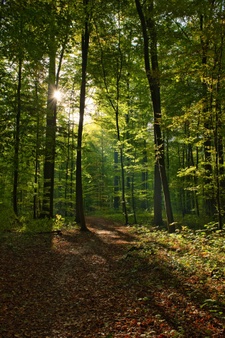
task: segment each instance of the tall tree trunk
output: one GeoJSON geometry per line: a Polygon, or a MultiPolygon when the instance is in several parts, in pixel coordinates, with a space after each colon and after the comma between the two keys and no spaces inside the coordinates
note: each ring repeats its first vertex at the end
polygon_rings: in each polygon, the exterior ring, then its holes
{"type": "Polygon", "coordinates": [[[214,191],[212,181],[213,171],[212,166],[212,156],[211,152],[212,148],[212,140],[211,136],[212,124],[212,119],[211,104],[210,106],[208,100],[209,95],[208,91],[207,68],[207,52],[209,47],[209,43],[208,39],[204,35],[204,30],[208,28],[205,25],[205,18],[202,13],[200,16],[200,25],[201,37],[200,37],[202,52],[202,68],[203,66],[202,84],[203,108],[202,110],[203,116],[205,120],[204,125],[205,130],[204,141],[204,152],[205,162],[204,166],[205,172],[204,182],[205,192],[204,196],[205,200],[205,211],[208,216],[212,216],[214,212],[214,207],[215,203],[214,198],[214,191]]]}
{"type": "Polygon", "coordinates": [[[217,80],[216,93],[216,97],[215,128],[214,134],[215,152],[216,156],[215,161],[215,166],[216,188],[216,206],[218,218],[218,228],[221,229],[223,228],[223,216],[224,210],[222,206],[224,201],[223,200],[223,195],[222,191],[224,190],[225,185],[224,174],[223,143],[223,139],[221,134],[222,124],[222,109],[220,100],[221,90],[221,71],[222,53],[223,37],[222,35],[220,53],[218,63],[218,71],[217,80]]]}
{"type": "Polygon", "coordinates": [[[79,118],[78,133],[77,148],[76,171],[76,221],[80,226],[81,231],[87,231],[88,229],[86,225],[84,213],[83,196],[82,173],[82,166],[81,168],[82,160],[82,141],[84,113],[85,109],[86,87],[87,67],[89,44],[89,15],[88,10],[89,12],[88,6],[89,0],[83,0],[83,4],[85,12],[85,24],[84,31],[82,35],[82,75],[80,93],[80,103],[79,118]]]}
{"type": "Polygon", "coordinates": [[[119,99],[119,84],[117,80],[117,95],[116,114],[116,122],[117,138],[119,145],[120,163],[121,170],[121,174],[122,196],[121,195],[122,203],[122,209],[125,219],[125,223],[127,226],[128,222],[128,216],[126,200],[125,193],[125,172],[124,168],[123,149],[121,143],[120,131],[119,124],[119,109],[118,105],[119,99]]]}
{"type": "Polygon", "coordinates": [[[162,189],[161,182],[160,171],[158,162],[157,160],[154,166],[154,224],[158,226],[162,225],[163,224],[162,213],[162,189]]]}
{"type": "MultiPolygon", "coordinates": [[[[117,140],[119,144],[119,154],[116,150],[114,153],[114,166],[117,167],[117,163],[115,162],[116,156],[120,155],[121,178],[121,194],[122,210],[125,217],[125,224],[128,224],[128,217],[126,197],[125,190],[125,176],[123,148],[121,144],[120,128],[119,121],[119,111],[120,89],[120,81],[122,68],[122,64],[121,60],[122,58],[120,46],[120,42],[119,40],[118,52],[119,50],[120,60],[118,57],[117,62],[116,87],[116,102],[114,103],[110,95],[108,86],[107,82],[106,73],[103,60],[103,51],[101,45],[100,38],[99,40],[99,45],[101,53],[101,63],[103,74],[103,79],[106,91],[108,95],[108,99],[111,106],[115,113],[116,122],[116,126],[117,140]]],[[[116,209],[119,202],[119,196],[117,196],[117,189],[119,181],[118,175],[115,175],[114,180],[114,190],[115,194],[114,199],[114,206],[116,209]]],[[[119,38],[120,41],[120,35],[119,38]]]]}
{"type": "Polygon", "coordinates": [[[54,175],[55,163],[56,141],[56,133],[57,103],[57,99],[55,96],[55,92],[57,91],[59,82],[59,76],[60,72],[65,48],[67,39],[66,35],[60,54],[58,67],[56,73],[56,62],[57,44],[56,40],[55,33],[54,21],[53,20],[50,34],[49,55],[49,70],[48,87],[47,110],[46,133],[45,153],[44,168],[44,183],[43,200],[42,211],[40,217],[42,218],[44,217],[53,218],[54,214],[54,175]]]}
{"type": "Polygon", "coordinates": [[[35,158],[35,164],[34,183],[34,187],[33,206],[33,217],[34,219],[38,218],[38,179],[39,163],[40,135],[39,136],[40,130],[40,115],[38,109],[38,81],[36,78],[35,85],[35,99],[36,103],[35,106],[37,115],[36,130],[36,139],[35,158]]]}
{"type": "Polygon", "coordinates": [[[56,118],[57,104],[54,95],[56,88],[56,49],[54,32],[52,32],[51,37],[51,42],[49,56],[49,70],[48,87],[47,110],[46,133],[45,151],[44,168],[44,183],[43,200],[42,211],[40,217],[44,217],[53,218],[54,182],[55,151],[56,125],[56,118]]]}
{"type": "Polygon", "coordinates": [[[67,217],[69,214],[68,209],[69,203],[67,202],[69,193],[69,183],[68,185],[69,179],[69,171],[71,170],[70,166],[71,154],[71,146],[70,142],[71,134],[70,117],[70,112],[69,114],[67,130],[67,142],[66,140],[67,148],[67,152],[66,161],[65,166],[66,164],[65,173],[65,188],[64,192],[65,206],[65,216],[67,217]]]}
{"type": "MultiPolygon", "coordinates": [[[[122,68],[122,56],[120,42],[120,31],[119,33],[119,42],[118,49],[120,57],[120,60],[118,57],[117,61],[117,65],[116,84],[116,103],[115,107],[116,125],[117,138],[119,145],[120,162],[121,172],[121,189],[122,189],[121,193],[122,205],[122,209],[125,219],[125,223],[127,226],[128,222],[128,214],[127,210],[126,193],[125,175],[124,164],[124,155],[123,146],[121,143],[121,137],[119,121],[119,111],[120,91],[120,83],[122,68]]],[[[119,26],[120,24],[120,18],[119,20],[119,26]]]]}
{"type": "Polygon", "coordinates": [[[21,96],[22,76],[22,59],[19,59],[18,72],[17,96],[17,112],[16,117],[15,136],[14,157],[14,169],[13,190],[13,206],[14,212],[17,216],[18,214],[18,186],[19,166],[19,157],[20,137],[20,130],[21,110],[21,96]]]}
{"type": "Polygon", "coordinates": [[[73,123],[71,127],[72,129],[72,133],[71,137],[72,137],[71,148],[71,152],[70,171],[70,177],[69,190],[70,202],[69,204],[70,208],[69,208],[71,216],[74,214],[74,200],[73,195],[75,195],[75,182],[74,173],[75,161],[76,143],[76,136],[74,130],[74,125],[73,123]]]}
{"type": "Polygon", "coordinates": [[[119,160],[118,151],[115,150],[114,153],[114,199],[113,201],[114,209],[117,210],[119,209],[120,201],[119,194],[118,196],[119,190],[119,183],[118,168],[118,164],[119,160]]]}
{"type": "Polygon", "coordinates": [[[215,137],[214,135],[216,152],[215,166],[215,170],[216,188],[216,206],[218,217],[218,229],[222,229],[223,227],[223,213],[221,197],[221,184],[222,178],[220,178],[221,174],[221,168],[223,164],[221,155],[223,156],[221,147],[222,145],[219,132],[220,123],[219,118],[219,112],[220,111],[216,110],[216,120],[215,137]]]}
{"type": "Polygon", "coordinates": [[[164,201],[167,219],[168,229],[169,232],[175,232],[174,222],[169,189],[166,172],[165,166],[164,151],[164,144],[161,131],[161,107],[160,94],[159,71],[158,63],[157,46],[157,39],[155,27],[155,23],[153,17],[153,1],[151,0],[147,10],[148,15],[144,15],[142,7],[139,0],[135,0],[136,4],[137,11],[141,22],[144,44],[144,49],[145,69],[149,85],[153,107],[154,117],[154,131],[156,151],[156,160],[158,164],[160,174],[164,197],[164,201]],[[151,70],[149,53],[151,57],[151,60],[152,70],[151,70]],[[151,42],[149,47],[149,38],[151,42]]]}
{"type": "Polygon", "coordinates": [[[144,145],[143,154],[142,162],[143,168],[141,174],[141,190],[142,188],[144,198],[143,199],[141,203],[141,208],[145,210],[147,210],[149,207],[149,201],[147,197],[147,192],[149,188],[148,185],[148,171],[147,167],[148,163],[147,150],[147,143],[145,139],[144,142],[143,147],[144,145]]]}

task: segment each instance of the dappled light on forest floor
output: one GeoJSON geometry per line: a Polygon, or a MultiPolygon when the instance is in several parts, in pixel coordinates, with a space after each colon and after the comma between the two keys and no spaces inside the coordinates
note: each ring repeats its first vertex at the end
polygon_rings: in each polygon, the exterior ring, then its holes
{"type": "MultiPolygon", "coordinates": [[[[170,244],[164,246],[149,239],[145,241],[134,230],[103,219],[88,218],[87,222],[90,232],[80,232],[76,230],[62,230],[62,236],[54,235],[15,235],[9,234],[0,241],[0,337],[64,338],[121,337],[125,338],[158,337],[221,337],[225,335],[224,327],[225,323],[223,301],[216,297],[219,284],[218,280],[212,280],[211,288],[194,274],[172,259],[170,244]]],[[[225,292],[222,278],[220,293],[225,292]]]]}

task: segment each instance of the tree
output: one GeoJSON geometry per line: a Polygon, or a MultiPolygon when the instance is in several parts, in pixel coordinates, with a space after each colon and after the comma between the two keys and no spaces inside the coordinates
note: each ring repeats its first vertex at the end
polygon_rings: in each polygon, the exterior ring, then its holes
{"type": "Polygon", "coordinates": [[[223,227],[225,178],[224,171],[224,65],[224,5],[221,0],[215,1],[211,0],[199,2],[190,0],[161,2],[150,0],[122,1],[96,1],[94,7],[91,0],[78,2],[43,0],[37,2],[12,0],[1,2],[0,59],[1,84],[0,89],[0,202],[12,208],[18,216],[53,217],[55,213],[74,217],[74,208],[78,223],[85,225],[85,213],[102,210],[123,211],[125,222],[132,221],[137,222],[139,214],[154,212],[154,224],[161,224],[163,213],[162,207],[164,198],[168,224],[173,223],[172,205],[177,218],[188,219],[193,213],[202,222],[217,221],[219,229],[223,227]],[[87,125],[85,119],[90,109],[87,104],[90,94],[92,98],[92,120],[87,125]],[[55,89],[61,90],[63,99],[60,103],[53,98],[55,89]],[[139,57],[144,46],[144,58],[139,57]]]}
{"type": "Polygon", "coordinates": [[[161,110],[160,95],[159,72],[158,60],[157,47],[157,41],[155,24],[153,14],[153,1],[151,1],[147,7],[146,13],[149,13],[144,16],[143,8],[139,0],[135,0],[137,10],[141,23],[142,30],[144,42],[144,54],[146,75],[149,83],[149,87],[151,95],[153,107],[154,115],[154,132],[156,151],[156,162],[158,165],[164,195],[168,229],[172,233],[175,229],[173,224],[174,222],[169,190],[165,167],[164,152],[164,147],[160,125],[161,121],[161,110]],[[149,47],[149,38],[151,43],[149,47]],[[151,59],[151,68],[150,65],[150,57],[151,59]]]}
{"type": "Polygon", "coordinates": [[[42,207],[41,217],[53,218],[54,214],[54,182],[55,162],[56,144],[57,98],[55,94],[57,92],[59,84],[60,72],[65,51],[69,38],[71,20],[66,10],[66,16],[69,20],[64,27],[63,35],[60,36],[58,30],[60,26],[62,20],[61,16],[57,18],[57,9],[63,10],[63,2],[59,9],[57,7],[57,3],[53,0],[47,8],[50,14],[50,19],[48,29],[49,36],[48,45],[48,55],[49,59],[48,74],[48,92],[47,103],[46,126],[46,140],[45,149],[44,172],[43,206],[42,207]],[[61,41],[61,50],[59,54],[58,65],[56,70],[56,66],[57,51],[59,47],[61,41]]]}
{"type": "Polygon", "coordinates": [[[88,229],[86,225],[84,214],[83,195],[82,172],[82,143],[84,115],[85,109],[86,87],[87,70],[88,54],[89,47],[90,27],[90,4],[89,0],[83,0],[84,16],[84,28],[82,34],[81,46],[82,52],[82,72],[80,93],[80,97],[79,120],[78,130],[77,147],[76,172],[76,222],[79,224],[82,231],[87,231],[88,229]]]}
{"type": "Polygon", "coordinates": [[[53,218],[53,212],[54,180],[55,154],[56,123],[56,119],[57,101],[53,93],[56,91],[56,80],[55,76],[56,72],[56,53],[57,49],[56,45],[54,27],[53,23],[52,30],[50,35],[49,58],[49,69],[48,88],[47,109],[46,132],[45,158],[44,165],[44,182],[43,203],[42,208],[41,217],[53,218]]]}

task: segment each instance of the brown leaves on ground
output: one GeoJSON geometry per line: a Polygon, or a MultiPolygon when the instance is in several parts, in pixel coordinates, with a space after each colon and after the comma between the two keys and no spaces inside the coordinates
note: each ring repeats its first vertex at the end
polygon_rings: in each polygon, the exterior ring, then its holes
{"type": "Polygon", "coordinates": [[[76,230],[63,231],[63,236],[47,234],[28,235],[24,234],[8,234],[6,239],[0,245],[0,337],[7,338],[15,337],[19,338],[30,337],[34,338],[45,337],[76,337],[88,338],[95,337],[137,337],[225,337],[224,327],[225,323],[222,313],[219,318],[200,304],[201,297],[206,297],[205,286],[200,284],[193,276],[189,277],[176,272],[168,263],[160,250],[144,255],[138,255],[139,244],[137,235],[130,233],[129,228],[101,219],[91,218],[87,221],[90,232],[80,232],[76,230]]]}

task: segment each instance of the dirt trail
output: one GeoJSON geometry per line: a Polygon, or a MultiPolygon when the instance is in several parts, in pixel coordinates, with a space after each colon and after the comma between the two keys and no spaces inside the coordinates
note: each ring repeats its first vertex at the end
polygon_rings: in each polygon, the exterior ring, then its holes
{"type": "Polygon", "coordinates": [[[0,337],[83,337],[114,336],[112,331],[120,331],[118,337],[123,336],[126,330],[122,328],[123,319],[131,309],[131,300],[127,300],[128,294],[132,292],[127,286],[124,277],[120,275],[121,263],[129,245],[136,239],[128,233],[126,228],[102,219],[88,218],[87,222],[90,232],[64,231],[62,236],[40,235],[29,237],[22,235],[13,240],[13,244],[2,245],[1,250],[0,265],[0,337]]]}
{"type": "MultiPolygon", "coordinates": [[[[0,337],[6,338],[10,337],[22,338],[26,337],[39,338],[61,338],[124,337],[159,337],[207,337],[193,325],[190,329],[190,323],[186,322],[187,330],[180,331],[178,322],[170,308],[173,298],[168,298],[172,291],[168,288],[163,291],[158,282],[163,279],[166,286],[168,276],[158,269],[156,265],[150,264],[149,260],[132,253],[129,249],[138,246],[138,239],[127,228],[115,223],[98,218],[87,218],[87,222],[90,232],[80,232],[76,230],[64,231],[62,236],[41,235],[14,238],[11,244],[0,243],[0,337]],[[169,300],[171,304],[165,303],[169,300]]],[[[183,313],[185,317],[185,299],[179,299],[179,309],[177,315],[183,313]]],[[[221,337],[219,333],[212,337],[221,337]]]]}

